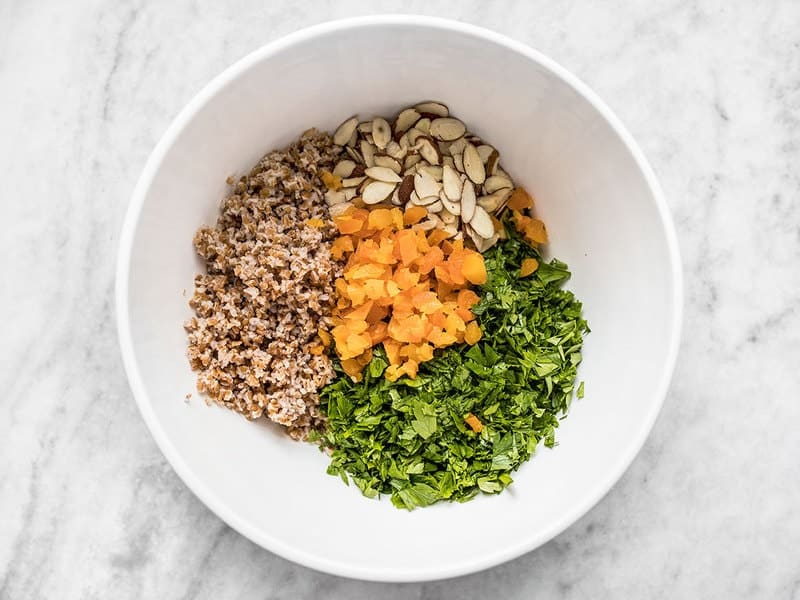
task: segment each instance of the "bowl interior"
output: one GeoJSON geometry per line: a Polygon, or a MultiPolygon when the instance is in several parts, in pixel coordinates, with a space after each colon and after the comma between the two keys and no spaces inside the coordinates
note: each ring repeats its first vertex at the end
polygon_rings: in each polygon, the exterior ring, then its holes
{"type": "Polygon", "coordinates": [[[136,194],[123,245],[120,278],[120,319],[122,344],[134,391],[148,425],[173,466],[196,493],[227,522],[258,543],[293,560],[330,572],[370,579],[423,579],[454,575],[496,564],[543,543],[587,511],[620,476],[642,444],[660,407],[673,362],[679,310],[678,266],[667,218],[640,158],[579,85],[548,61],[500,37],[461,25],[410,19],[374,19],[316,28],[258,51],[219,77],[184,111],[151,158],[136,194]],[[538,214],[545,220],[552,240],[548,253],[569,263],[574,276],[568,285],[582,299],[592,332],[587,338],[580,377],[586,381],[586,399],[576,401],[557,435],[558,447],[542,450],[518,471],[511,489],[496,497],[481,497],[467,504],[441,505],[409,513],[397,510],[388,502],[363,499],[357,489],[325,474],[327,458],[311,445],[295,443],[267,423],[253,424],[221,408],[207,406],[196,393],[187,404],[183,397],[196,389],[185,357],[186,337],[182,327],[195,274],[201,267],[190,242],[197,227],[214,222],[228,175],[244,172],[266,151],[286,145],[311,125],[330,130],[349,115],[386,115],[423,99],[441,99],[473,130],[500,150],[503,167],[536,196],[538,214]]]}

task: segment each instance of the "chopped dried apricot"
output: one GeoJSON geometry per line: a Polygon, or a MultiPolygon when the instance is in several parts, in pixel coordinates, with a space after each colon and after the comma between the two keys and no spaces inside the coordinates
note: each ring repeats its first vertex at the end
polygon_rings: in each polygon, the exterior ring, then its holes
{"type": "Polygon", "coordinates": [[[520,270],[520,277],[526,277],[532,274],[538,269],[539,265],[538,261],[534,258],[525,258],[522,262],[520,270]]]}
{"type": "Polygon", "coordinates": [[[472,346],[480,340],[482,336],[482,332],[476,321],[471,321],[466,327],[464,335],[464,341],[472,346]]]}

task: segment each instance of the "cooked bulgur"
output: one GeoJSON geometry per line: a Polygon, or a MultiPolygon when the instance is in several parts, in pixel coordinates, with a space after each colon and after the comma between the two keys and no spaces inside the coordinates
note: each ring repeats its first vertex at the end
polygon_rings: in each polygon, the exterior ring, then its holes
{"type": "Polygon", "coordinates": [[[263,415],[288,428],[290,436],[301,439],[322,422],[317,391],[335,377],[330,358],[319,352],[318,327],[328,328],[335,299],[333,282],[341,273],[341,267],[331,258],[330,245],[335,234],[324,200],[325,187],[316,175],[320,169],[331,170],[342,149],[334,145],[331,136],[311,129],[284,151],[271,151],[245,176],[240,178],[222,204],[220,217],[214,227],[202,227],[195,235],[194,246],[206,264],[206,274],[197,274],[190,304],[197,314],[185,324],[189,337],[189,358],[192,368],[198,371],[197,389],[213,400],[254,420],[263,415]]]}

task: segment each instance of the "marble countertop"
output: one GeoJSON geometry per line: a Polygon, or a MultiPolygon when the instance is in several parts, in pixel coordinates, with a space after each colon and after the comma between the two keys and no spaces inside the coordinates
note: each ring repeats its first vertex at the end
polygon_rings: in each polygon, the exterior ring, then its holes
{"type": "Polygon", "coordinates": [[[0,3],[0,247],[0,308],[5,316],[0,331],[0,598],[414,598],[800,598],[800,128],[800,5],[796,2],[565,2],[405,1],[281,2],[192,0],[133,2],[10,0],[0,3]],[[266,552],[229,529],[194,497],[166,463],[137,413],[119,358],[113,314],[114,261],[121,223],[135,182],[150,150],[175,114],[207,80],[249,51],[297,28],[329,19],[371,12],[413,12],[451,17],[487,26],[538,48],[581,77],[604,98],[633,132],[660,177],[676,223],[686,277],[685,334],[669,398],[643,451],[615,488],[579,522],[542,548],[488,572],[442,582],[395,585],[364,583],[316,573],[266,552]]]}

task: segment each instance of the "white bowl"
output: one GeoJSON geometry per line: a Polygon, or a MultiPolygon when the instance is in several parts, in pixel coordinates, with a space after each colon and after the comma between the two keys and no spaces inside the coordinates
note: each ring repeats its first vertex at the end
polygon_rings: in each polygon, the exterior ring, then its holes
{"type": "Polygon", "coordinates": [[[546,542],[588,511],[615,483],[637,454],[652,426],[665,396],[678,349],[682,302],[680,263],[669,212],[649,165],[618,119],[586,86],[554,62],[526,46],[489,31],[451,21],[413,16],[360,18],[324,24],[292,34],[245,57],[208,84],[177,117],[151,155],[135,191],[123,230],[117,276],[118,327],[125,365],[140,411],[163,453],[193,492],[225,522],[258,544],[298,563],[339,575],[383,581],[427,580],[464,574],[509,560],[546,542]],[[309,126],[331,129],[349,115],[388,114],[423,99],[441,99],[473,130],[499,148],[504,167],[537,198],[537,209],[551,233],[550,254],[568,262],[574,275],[568,285],[582,301],[591,327],[579,376],[586,381],[586,399],[574,401],[571,412],[557,432],[558,447],[542,450],[515,474],[515,483],[504,493],[463,504],[441,504],[407,513],[385,501],[369,500],[324,472],[329,460],[312,445],[293,442],[274,427],[251,423],[224,408],[206,406],[197,393],[187,405],[183,396],[194,390],[195,377],[188,367],[184,329],[194,274],[203,268],[190,243],[198,226],[215,222],[227,175],[247,170],[265,151],[288,144],[309,126]]]}

